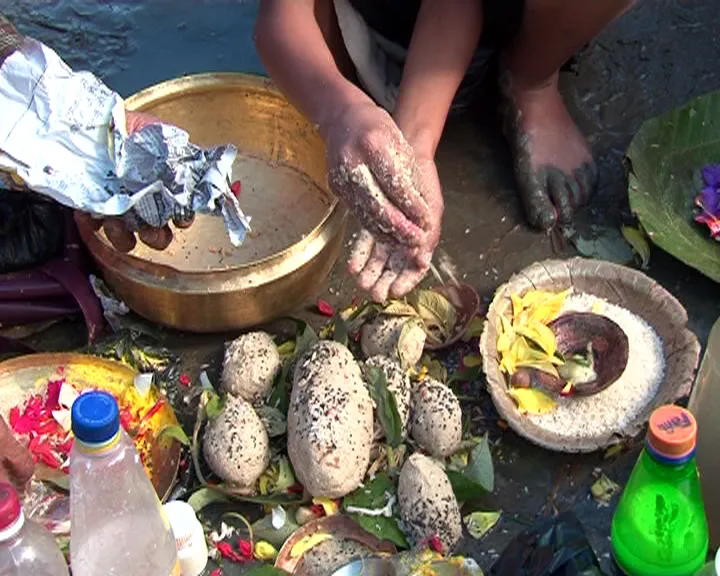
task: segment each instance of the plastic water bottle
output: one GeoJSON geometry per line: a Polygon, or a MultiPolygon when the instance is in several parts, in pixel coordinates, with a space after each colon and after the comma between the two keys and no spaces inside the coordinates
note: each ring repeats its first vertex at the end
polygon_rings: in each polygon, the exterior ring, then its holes
{"type": "Polygon", "coordinates": [[[668,405],[657,409],[651,414],[645,446],[625,488],[612,521],[611,543],[615,561],[623,572],[631,576],[692,576],[705,565],[708,549],[708,529],[695,459],[697,424],[692,414],[680,406],[668,405]]]}
{"type": "Polygon", "coordinates": [[[710,550],[716,550],[720,544],[720,490],[720,458],[718,458],[718,447],[720,443],[720,322],[719,319],[712,328],[704,356],[698,372],[695,384],[688,406],[698,422],[697,461],[701,474],[700,478],[710,534],[710,550]]]}
{"type": "Polygon", "coordinates": [[[73,576],[180,576],[174,538],[159,501],[132,442],[120,427],[118,404],[112,396],[104,392],[93,391],[81,395],[72,405],[72,428],[75,438],[70,458],[71,552],[70,556],[73,576]]]}
{"type": "Polygon", "coordinates": [[[25,518],[21,506],[18,496],[13,487],[7,483],[0,483],[0,576],[68,576],[69,572],[64,557],[51,533],[40,525],[25,518]]]}

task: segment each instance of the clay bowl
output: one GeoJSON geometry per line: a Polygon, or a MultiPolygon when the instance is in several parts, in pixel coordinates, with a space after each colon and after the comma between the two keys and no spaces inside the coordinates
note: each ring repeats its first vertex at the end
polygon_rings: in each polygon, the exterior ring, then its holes
{"type": "Polygon", "coordinates": [[[513,277],[498,289],[489,308],[480,346],[488,389],[499,414],[517,434],[540,446],[553,450],[567,452],[593,452],[637,435],[643,428],[653,410],[658,406],[674,402],[690,393],[699,359],[700,346],[696,337],[687,327],[688,318],[685,309],[674,297],[657,283],[639,271],[607,262],[576,258],[565,261],[550,260],[533,264],[513,277]],[[604,299],[612,304],[622,306],[642,318],[652,326],[662,341],[666,365],[664,377],[655,395],[634,418],[623,425],[597,431],[595,435],[576,438],[564,437],[542,428],[520,412],[507,391],[506,376],[501,373],[496,348],[498,315],[510,315],[512,310],[511,294],[522,295],[531,289],[562,291],[570,288],[604,299]]]}
{"type": "Polygon", "coordinates": [[[188,131],[192,142],[204,146],[233,143],[240,151],[233,167],[233,178],[241,181],[240,205],[252,219],[253,231],[239,249],[230,244],[221,218],[198,215],[193,226],[185,230],[173,229],[174,241],[161,253],[140,244],[129,254],[118,253],[101,231],[95,232],[86,220],[77,218],[82,239],[112,290],[136,312],[154,322],[192,332],[213,332],[242,329],[275,319],[289,312],[318,291],[339,255],[348,217],[346,209],[325,187],[325,144],[315,129],[265,78],[242,74],[202,74],[168,81],[142,91],[125,101],[129,110],[146,112],[188,131]]]}

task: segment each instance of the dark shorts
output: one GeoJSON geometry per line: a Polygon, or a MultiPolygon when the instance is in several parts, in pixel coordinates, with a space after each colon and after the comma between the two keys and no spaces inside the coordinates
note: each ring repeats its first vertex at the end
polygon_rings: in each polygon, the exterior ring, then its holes
{"type": "MultiPolygon", "coordinates": [[[[409,45],[422,0],[349,0],[352,5],[364,19],[368,25],[389,40],[405,48],[409,45]]],[[[525,0],[483,0],[483,30],[480,46],[498,49],[504,47],[518,32],[523,16],[525,0]]]]}
{"type": "MultiPolygon", "coordinates": [[[[392,112],[396,101],[408,48],[422,0],[333,0],[346,48],[355,66],[360,85],[382,106],[392,112]]],[[[484,0],[483,30],[479,46],[453,103],[453,110],[464,108],[483,79],[495,55],[515,37],[521,25],[524,11],[525,0],[484,0]]]]}

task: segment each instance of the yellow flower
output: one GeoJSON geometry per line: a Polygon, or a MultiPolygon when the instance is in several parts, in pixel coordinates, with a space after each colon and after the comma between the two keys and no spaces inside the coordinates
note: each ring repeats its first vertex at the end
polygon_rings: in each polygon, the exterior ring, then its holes
{"type": "Polygon", "coordinates": [[[314,534],[304,537],[293,546],[290,552],[291,559],[300,557],[309,550],[322,542],[333,538],[330,534],[324,533],[314,533],[314,534]]]}
{"type": "Polygon", "coordinates": [[[339,506],[337,501],[327,498],[317,497],[312,500],[313,504],[322,506],[326,516],[331,516],[339,512],[339,506]]]}
{"type": "Polygon", "coordinates": [[[253,553],[256,559],[262,561],[274,561],[278,555],[278,551],[267,541],[259,541],[255,544],[253,553]]]}
{"type": "Polygon", "coordinates": [[[555,408],[556,404],[553,399],[538,389],[528,388],[510,388],[508,392],[518,405],[518,409],[521,413],[542,414],[550,412],[555,408]]]}

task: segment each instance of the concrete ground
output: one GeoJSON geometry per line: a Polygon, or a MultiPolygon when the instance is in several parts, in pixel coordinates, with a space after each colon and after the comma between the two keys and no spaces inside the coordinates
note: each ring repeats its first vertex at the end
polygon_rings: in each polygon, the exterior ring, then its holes
{"type": "MultiPolygon", "coordinates": [[[[720,17],[715,0],[645,0],[598,38],[580,58],[577,76],[565,76],[562,85],[574,115],[590,139],[601,168],[601,190],[590,208],[582,215],[579,230],[586,231],[592,226],[617,226],[628,216],[625,174],[622,162],[624,150],[643,121],[709,91],[720,89],[720,37],[717,33],[720,17]]],[[[201,0],[178,2],[151,0],[141,3],[75,1],[0,0],[0,9],[15,20],[20,29],[50,44],[73,66],[91,69],[124,96],[148,85],[186,73],[213,71],[263,72],[250,37],[256,3],[201,0]]],[[[510,274],[535,261],[554,256],[549,239],[526,229],[514,190],[507,149],[488,106],[485,110],[451,121],[437,158],[446,199],[446,213],[442,246],[454,259],[463,276],[487,298],[510,274]]],[[[487,568],[514,535],[541,515],[573,508],[584,523],[593,544],[604,563],[608,565],[611,508],[599,508],[588,494],[596,466],[622,485],[626,480],[636,452],[607,461],[600,456],[567,456],[543,451],[496,427],[492,408],[482,399],[483,419],[496,442],[497,492],[485,502],[488,509],[503,509],[505,518],[489,537],[471,547],[471,554],[487,568]]],[[[658,250],[653,250],[649,274],[678,297],[688,310],[691,327],[704,344],[713,322],[720,316],[719,286],[658,250]]],[[[223,337],[171,336],[170,343],[185,354],[187,368],[196,372],[201,364],[217,360],[223,337]]],[[[349,303],[355,287],[338,263],[322,296],[335,303],[349,303]]]]}

